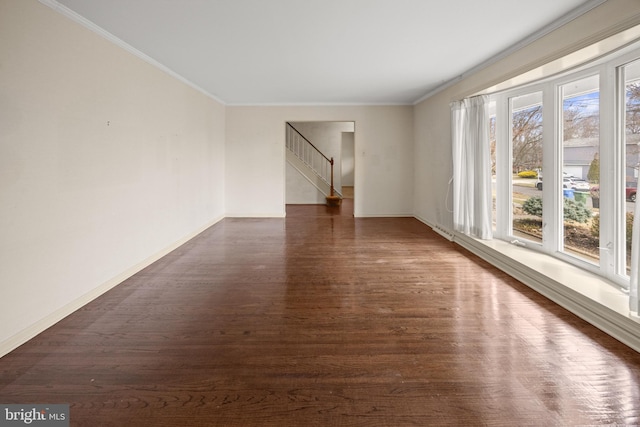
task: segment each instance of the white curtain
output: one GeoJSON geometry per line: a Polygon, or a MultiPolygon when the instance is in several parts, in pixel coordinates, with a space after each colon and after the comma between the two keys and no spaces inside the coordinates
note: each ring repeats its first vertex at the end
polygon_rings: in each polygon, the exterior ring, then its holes
{"type": "Polygon", "coordinates": [[[639,314],[640,298],[639,287],[640,289],[639,278],[640,274],[639,270],[640,266],[640,201],[635,203],[635,207],[632,234],[631,264],[630,281],[629,304],[630,312],[637,317],[639,314]]]}
{"type": "Polygon", "coordinates": [[[453,171],[453,201],[454,229],[465,234],[483,239],[492,239],[492,207],[489,133],[488,96],[477,96],[452,103],[453,171]]]}

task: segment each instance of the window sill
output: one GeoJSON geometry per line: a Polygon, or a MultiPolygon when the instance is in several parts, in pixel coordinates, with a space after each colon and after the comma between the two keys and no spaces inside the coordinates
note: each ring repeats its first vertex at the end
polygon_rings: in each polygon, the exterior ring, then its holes
{"type": "Polygon", "coordinates": [[[630,314],[628,295],[617,286],[610,283],[601,277],[547,255],[516,246],[500,240],[481,241],[457,233],[454,239],[456,243],[497,267],[558,304],[632,348],[640,353],[640,319],[630,314]]]}

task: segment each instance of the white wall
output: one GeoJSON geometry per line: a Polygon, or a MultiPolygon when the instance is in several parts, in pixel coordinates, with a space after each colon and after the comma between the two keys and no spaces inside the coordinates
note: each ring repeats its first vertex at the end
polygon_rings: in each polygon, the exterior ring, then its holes
{"type": "Polygon", "coordinates": [[[0,2],[0,208],[0,355],[88,300],[100,294],[172,246],[224,217],[224,159],[225,111],[223,106],[34,0],[4,0],[0,2]]]}
{"type": "MultiPolygon", "coordinates": [[[[633,0],[610,0],[585,14],[492,65],[483,69],[416,105],[414,111],[415,137],[415,213],[417,217],[432,225],[439,225],[448,229],[452,229],[452,202],[449,184],[453,169],[452,164],[450,125],[450,102],[471,95],[552,61],[611,36],[634,25],[640,24],[640,2],[633,0]]],[[[599,54],[596,48],[592,53],[599,54]]]]}
{"type": "Polygon", "coordinates": [[[452,203],[452,190],[449,183],[453,170],[450,126],[449,91],[444,91],[414,107],[415,121],[415,191],[415,212],[417,217],[433,225],[437,224],[453,230],[452,203]]]}
{"type": "Polygon", "coordinates": [[[326,196],[314,185],[295,168],[288,162],[286,164],[286,204],[326,204],[326,196]]]}
{"type": "Polygon", "coordinates": [[[226,148],[226,196],[227,216],[250,217],[285,216],[285,137],[286,121],[355,121],[355,144],[356,158],[354,215],[359,216],[411,216],[413,212],[413,107],[407,106],[264,107],[228,106],[226,116],[227,143],[226,148]]]}
{"type": "Polygon", "coordinates": [[[341,169],[341,178],[343,186],[354,186],[355,160],[354,132],[343,132],[342,137],[341,169]]]}

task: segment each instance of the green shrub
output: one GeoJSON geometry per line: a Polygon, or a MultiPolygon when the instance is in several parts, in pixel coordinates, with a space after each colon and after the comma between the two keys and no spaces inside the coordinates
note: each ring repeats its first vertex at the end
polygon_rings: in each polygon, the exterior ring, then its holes
{"type": "Polygon", "coordinates": [[[532,170],[526,170],[528,171],[524,171],[517,173],[518,177],[528,179],[533,179],[537,178],[537,172],[532,170]]]}
{"type": "Polygon", "coordinates": [[[601,216],[597,215],[593,217],[593,220],[591,226],[591,234],[595,237],[599,237],[600,217],[601,216]]]}
{"type": "Polygon", "coordinates": [[[586,207],[583,203],[579,203],[572,199],[564,198],[564,204],[563,208],[564,212],[564,220],[570,220],[575,221],[581,223],[586,223],[592,216],[592,212],[590,208],[586,207]]]}
{"type": "MultiPolygon", "coordinates": [[[[631,212],[626,212],[626,245],[628,250],[632,249],[631,248],[632,238],[632,230],[634,218],[634,214],[631,212]]],[[[597,214],[593,219],[591,226],[591,232],[594,237],[599,237],[600,218],[597,214]]]]}
{"type": "MultiPolygon", "coordinates": [[[[564,198],[564,219],[575,221],[581,223],[585,223],[592,217],[592,211],[582,203],[578,203],[571,199],[564,198]]],[[[539,196],[534,196],[525,201],[522,207],[523,211],[531,215],[542,217],[542,198],[539,196]]]]}
{"type": "Polygon", "coordinates": [[[599,183],[600,169],[599,158],[598,153],[596,153],[591,163],[588,171],[587,178],[590,182],[599,183]]]}
{"type": "Polygon", "coordinates": [[[524,202],[522,207],[525,212],[531,215],[542,217],[542,198],[539,196],[535,196],[528,199],[524,202]]]}

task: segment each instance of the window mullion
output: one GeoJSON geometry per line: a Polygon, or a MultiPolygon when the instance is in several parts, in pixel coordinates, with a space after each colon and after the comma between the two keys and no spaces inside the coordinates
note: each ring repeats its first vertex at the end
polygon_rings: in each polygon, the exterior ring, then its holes
{"type": "Polygon", "coordinates": [[[545,208],[543,212],[543,250],[552,254],[558,251],[560,242],[562,238],[562,208],[559,203],[562,197],[559,193],[560,183],[562,179],[562,151],[560,145],[560,136],[562,132],[562,125],[561,114],[562,114],[560,89],[553,84],[547,84],[543,92],[543,121],[544,125],[543,134],[543,160],[544,168],[543,204],[545,208]]]}
{"type": "Polygon", "coordinates": [[[612,68],[608,67],[600,73],[600,169],[600,267],[603,273],[609,277],[613,276],[619,268],[616,259],[620,254],[620,242],[614,237],[623,234],[615,230],[620,229],[619,213],[624,211],[623,200],[619,197],[622,180],[617,177],[621,174],[622,161],[623,157],[620,152],[615,130],[615,120],[614,113],[616,109],[615,82],[615,73],[612,68]],[[610,165],[605,168],[601,165],[610,165]]]}
{"type": "Polygon", "coordinates": [[[511,174],[510,169],[512,158],[509,111],[510,111],[508,98],[504,96],[498,96],[496,100],[496,141],[498,141],[496,148],[496,221],[496,237],[505,238],[511,234],[512,210],[511,174]]]}

